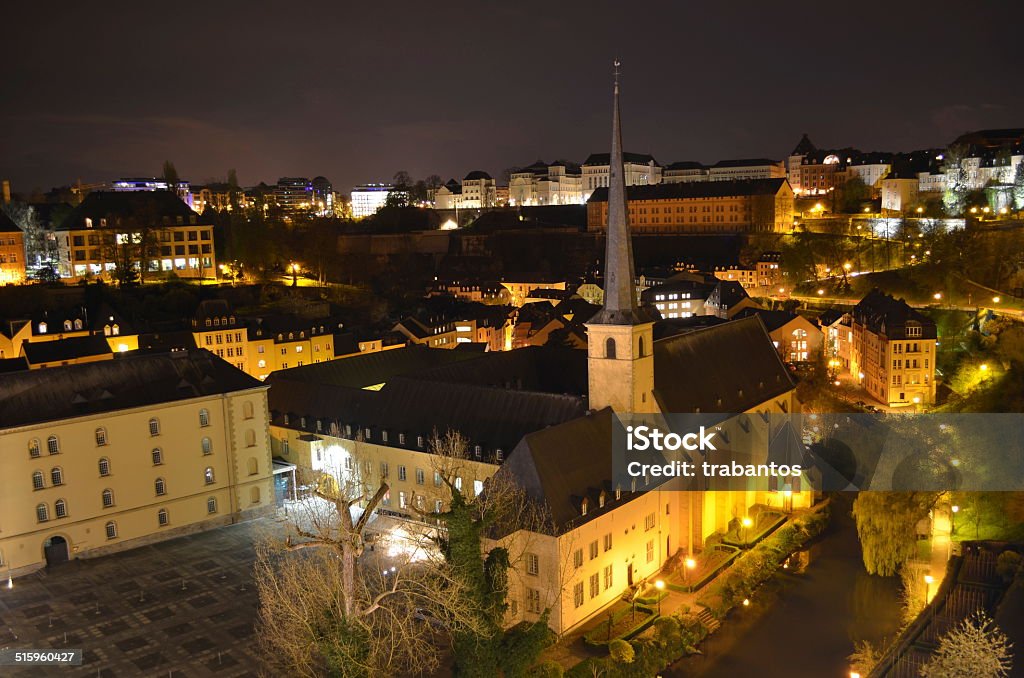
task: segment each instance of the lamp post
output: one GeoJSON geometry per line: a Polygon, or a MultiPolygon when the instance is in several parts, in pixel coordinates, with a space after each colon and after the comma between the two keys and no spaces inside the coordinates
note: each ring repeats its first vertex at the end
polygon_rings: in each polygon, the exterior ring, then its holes
{"type": "Polygon", "coordinates": [[[687,587],[691,586],[690,585],[690,572],[695,569],[697,564],[694,558],[686,558],[685,563],[685,577],[684,582],[687,587]]]}
{"type": "Polygon", "coordinates": [[[748,528],[752,526],[752,521],[750,517],[744,517],[741,522],[742,523],[743,531],[742,541],[745,543],[747,542],[748,528]]]}
{"type": "Polygon", "coordinates": [[[951,506],[950,525],[950,536],[951,542],[953,536],[955,533],[955,517],[959,510],[959,506],[955,504],[951,506]]]}
{"type": "Polygon", "coordinates": [[[292,275],[292,287],[297,287],[297,273],[299,269],[299,265],[293,261],[290,266],[291,271],[292,275]]]}
{"type": "Polygon", "coordinates": [[[926,605],[930,600],[930,588],[933,582],[934,582],[934,578],[929,574],[924,576],[924,580],[926,584],[926,605]]]}
{"type": "Polygon", "coordinates": [[[662,599],[661,594],[665,587],[665,583],[662,579],[655,580],[655,586],[658,591],[658,613],[660,617],[662,613],[661,603],[662,599]]]}

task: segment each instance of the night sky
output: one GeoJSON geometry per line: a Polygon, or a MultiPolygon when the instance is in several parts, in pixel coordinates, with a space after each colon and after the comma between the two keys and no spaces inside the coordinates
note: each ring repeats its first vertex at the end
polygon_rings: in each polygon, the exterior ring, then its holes
{"type": "Polygon", "coordinates": [[[1024,4],[1016,0],[972,2],[623,2],[448,2],[47,2],[5,3],[0,42],[0,178],[10,178],[15,191],[160,173],[164,159],[173,160],[181,176],[196,183],[223,179],[233,166],[243,186],[287,176],[325,175],[344,193],[355,183],[386,180],[402,168],[417,178],[433,173],[460,178],[477,167],[499,178],[506,167],[559,158],[578,161],[609,148],[611,61],[622,60],[624,145],[628,151],[652,153],[660,162],[788,155],[805,130],[819,147],[855,146],[863,150],[902,150],[943,145],[968,129],[1024,126],[1024,4]]]}

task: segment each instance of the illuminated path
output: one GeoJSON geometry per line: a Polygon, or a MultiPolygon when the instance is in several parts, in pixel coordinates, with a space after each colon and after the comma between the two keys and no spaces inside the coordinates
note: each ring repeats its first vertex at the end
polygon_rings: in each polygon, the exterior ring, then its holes
{"type": "Polygon", "coordinates": [[[780,574],[756,592],[750,607],[735,609],[719,629],[701,648],[705,654],[688,657],[661,674],[667,677],[743,678],[756,676],[766,678],[846,678],[849,674],[848,657],[856,640],[878,641],[896,634],[899,624],[898,579],[868,576],[863,567],[853,518],[849,516],[853,495],[847,494],[833,499],[831,526],[811,548],[811,562],[803,575],[780,574]]]}

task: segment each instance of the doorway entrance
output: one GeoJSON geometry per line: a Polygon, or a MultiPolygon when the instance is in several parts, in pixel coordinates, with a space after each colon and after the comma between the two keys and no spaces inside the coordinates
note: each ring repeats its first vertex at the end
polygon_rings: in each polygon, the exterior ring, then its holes
{"type": "Polygon", "coordinates": [[[60,536],[53,536],[44,542],[44,550],[47,566],[50,566],[68,562],[69,558],[69,546],[66,540],[60,536]]]}

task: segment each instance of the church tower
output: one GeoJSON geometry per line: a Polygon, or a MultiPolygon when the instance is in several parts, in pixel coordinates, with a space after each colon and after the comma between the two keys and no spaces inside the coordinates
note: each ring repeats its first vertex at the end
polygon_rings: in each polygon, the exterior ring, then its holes
{"type": "Polygon", "coordinates": [[[638,304],[635,287],[634,266],[628,219],[620,123],[618,69],[619,63],[615,62],[615,78],[613,100],[613,123],[608,196],[603,308],[586,324],[588,336],[588,361],[589,405],[593,410],[610,406],[616,413],[651,413],[659,411],[654,399],[653,321],[638,304]]]}

